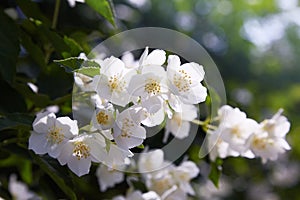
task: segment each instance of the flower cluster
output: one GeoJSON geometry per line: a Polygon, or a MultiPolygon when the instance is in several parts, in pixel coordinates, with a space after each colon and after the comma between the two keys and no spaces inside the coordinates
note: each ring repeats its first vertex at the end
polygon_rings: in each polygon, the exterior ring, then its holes
{"type": "MultiPolygon", "coordinates": [[[[86,116],[88,123],[79,129],[76,121],[66,117],[57,117],[52,113],[46,112],[38,114],[33,124],[33,130],[29,140],[29,148],[38,154],[48,154],[52,157],[57,159],[61,165],[67,164],[72,171],[79,176],[87,174],[92,162],[103,163],[112,169],[117,165],[125,164],[125,158],[133,155],[130,149],[141,145],[147,136],[145,127],[152,127],[162,124],[167,117],[164,141],[166,142],[170,132],[175,137],[181,139],[189,136],[190,122],[197,117],[197,109],[195,105],[206,100],[207,90],[201,83],[205,73],[202,66],[194,62],[181,64],[179,56],[173,55],[166,56],[166,52],[162,50],[153,50],[150,54],[147,46],[137,63],[127,57],[120,59],[112,56],[103,60],[98,58],[94,60],[100,67],[99,73],[91,76],[78,72],[74,72],[75,84],[84,94],[85,99],[88,93],[88,100],[92,106],[93,111],[86,116]]],[[[73,105],[73,109],[79,109],[81,114],[80,106],[73,105]]],[[[80,58],[86,59],[82,54],[80,58]]]]}
{"type": "Polygon", "coordinates": [[[210,156],[211,160],[215,160],[217,157],[224,158],[228,156],[240,156],[249,158],[260,157],[262,158],[262,162],[264,163],[268,160],[276,160],[279,154],[283,153],[291,148],[287,142],[286,143],[285,137],[290,128],[290,123],[285,116],[281,115],[283,111],[281,108],[271,119],[266,119],[260,123],[257,123],[254,119],[247,118],[246,114],[237,108],[233,108],[227,105],[226,105],[219,108],[217,120],[220,122],[216,129],[208,131],[209,136],[208,141],[210,152],[210,156]]]}
{"type": "Polygon", "coordinates": [[[162,200],[181,199],[188,199],[188,195],[195,195],[195,192],[193,188],[190,183],[191,180],[198,176],[199,170],[195,163],[191,161],[183,161],[178,167],[168,161],[164,160],[164,153],[161,149],[151,150],[151,151],[142,153],[139,158],[137,165],[138,170],[142,175],[142,180],[145,184],[148,192],[143,194],[133,188],[130,189],[128,194],[126,197],[120,196],[113,198],[114,200],[129,199],[157,200],[164,199],[162,200]]]}

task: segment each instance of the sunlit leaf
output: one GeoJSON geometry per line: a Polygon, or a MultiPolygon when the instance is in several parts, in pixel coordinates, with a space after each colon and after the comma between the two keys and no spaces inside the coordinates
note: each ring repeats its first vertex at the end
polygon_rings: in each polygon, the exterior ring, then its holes
{"type": "Polygon", "coordinates": [[[92,8],[96,11],[106,19],[113,25],[115,25],[114,12],[113,14],[112,2],[109,0],[86,0],[85,2],[92,8]]]}
{"type": "MultiPolygon", "coordinates": [[[[70,57],[72,58],[69,58],[61,60],[54,60],[55,63],[57,63],[67,71],[65,72],[72,72],[76,70],[82,70],[83,73],[85,71],[81,68],[87,67],[85,68],[99,68],[100,70],[100,65],[94,61],[86,61],[83,59],[75,57],[70,57]]],[[[94,71],[96,70],[94,69],[93,69],[94,71]]]]}
{"type": "Polygon", "coordinates": [[[85,75],[91,77],[93,77],[100,74],[100,68],[96,67],[85,67],[75,70],[74,71],[85,75]]]}
{"type": "Polygon", "coordinates": [[[217,160],[216,158],[216,161],[211,163],[211,169],[209,174],[209,178],[218,189],[219,185],[219,180],[222,173],[222,160],[218,158],[217,160]]]}

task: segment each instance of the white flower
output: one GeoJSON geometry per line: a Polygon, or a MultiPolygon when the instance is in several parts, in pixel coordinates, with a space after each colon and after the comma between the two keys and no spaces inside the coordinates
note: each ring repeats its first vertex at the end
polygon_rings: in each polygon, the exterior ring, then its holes
{"type": "MultiPolygon", "coordinates": [[[[159,195],[161,196],[169,190],[175,185],[176,185],[176,182],[173,176],[170,172],[170,170],[169,168],[165,168],[148,177],[146,181],[146,185],[148,189],[154,191],[159,195]]],[[[168,167],[174,167],[172,165],[168,167]]],[[[177,189],[177,186],[176,187],[177,189]]]]}
{"type": "Polygon", "coordinates": [[[221,139],[228,143],[230,146],[230,148],[240,153],[244,153],[248,150],[246,147],[246,142],[250,135],[254,133],[258,128],[259,127],[257,122],[251,119],[247,118],[245,113],[241,111],[237,108],[231,108],[228,106],[224,106],[219,109],[219,115],[222,116],[220,122],[218,129],[219,129],[221,139]]]}
{"type": "Polygon", "coordinates": [[[125,52],[122,56],[121,60],[124,62],[126,68],[133,69],[134,69],[138,68],[139,64],[139,62],[134,59],[134,55],[130,52],[125,52]]]}
{"type": "Polygon", "coordinates": [[[149,51],[147,46],[145,49],[145,50],[141,56],[139,62],[139,71],[140,71],[145,67],[143,66],[152,65],[160,65],[160,66],[164,64],[166,59],[166,55],[165,51],[161,50],[158,49],[154,50],[149,54],[148,53],[149,51]]]}
{"type": "Polygon", "coordinates": [[[142,193],[142,192],[137,190],[135,191],[134,191],[126,195],[126,197],[122,196],[117,196],[112,199],[113,200],[161,200],[161,199],[158,195],[158,194],[153,191],[150,191],[146,193],[142,193]]]}
{"type": "Polygon", "coordinates": [[[210,129],[207,133],[208,141],[208,146],[209,156],[212,161],[215,161],[218,157],[223,159],[229,156],[231,156],[236,157],[240,155],[240,153],[231,149],[229,144],[221,139],[220,136],[219,130],[214,131],[210,131],[210,129]]]}
{"type": "Polygon", "coordinates": [[[104,165],[100,165],[97,169],[96,174],[100,188],[101,192],[103,192],[107,190],[107,188],[113,187],[117,184],[122,182],[124,179],[124,173],[120,171],[118,171],[112,168],[108,168],[108,167],[104,165]]]}
{"type": "Polygon", "coordinates": [[[106,152],[105,148],[106,146],[104,138],[98,133],[88,134],[85,133],[78,136],[73,139],[68,141],[64,146],[58,158],[57,158],[61,165],[67,164],[71,171],[75,173],[78,177],[89,173],[89,170],[91,165],[91,161],[96,162],[101,162],[105,157],[106,152]]]}
{"type": "Polygon", "coordinates": [[[99,79],[98,83],[97,92],[99,96],[106,99],[112,103],[118,105],[125,107],[124,106],[129,103],[131,98],[127,91],[127,88],[132,76],[136,73],[135,70],[130,70],[126,68],[125,67],[124,63],[119,59],[112,56],[112,57],[108,58],[103,61],[100,60],[99,62],[101,66],[101,73],[99,76],[95,76],[94,79],[99,79]]]}
{"type": "Polygon", "coordinates": [[[187,194],[177,186],[175,184],[173,187],[168,190],[162,195],[162,199],[167,200],[179,200],[177,199],[183,200],[187,200],[188,198],[187,194]]]}
{"type": "Polygon", "coordinates": [[[289,131],[290,129],[290,123],[285,116],[282,116],[283,109],[280,109],[271,119],[267,119],[260,123],[260,128],[268,133],[270,137],[280,137],[284,138],[289,131]]]}
{"type": "Polygon", "coordinates": [[[151,127],[159,125],[164,121],[165,117],[165,112],[163,99],[159,97],[155,96],[153,96],[146,100],[141,103],[141,107],[142,107],[144,112],[145,118],[143,121],[141,121],[142,124],[148,127],[151,127]]]}
{"type": "Polygon", "coordinates": [[[29,139],[29,149],[31,149],[37,154],[44,154],[48,153],[52,158],[57,158],[61,152],[64,144],[70,139],[78,135],[78,130],[77,121],[72,120],[68,117],[62,117],[56,118],[54,113],[45,112],[43,113],[39,113],[33,123],[33,131],[31,131],[31,135],[29,139]]]}
{"type": "Polygon", "coordinates": [[[181,164],[181,165],[173,169],[172,171],[175,181],[176,179],[177,184],[181,190],[191,195],[195,195],[195,192],[190,184],[191,179],[197,177],[200,171],[199,169],[194,162],[190,161],[186,161],[182,163],[181,164]]]}
{"type": "Polygon", "coordinates": [[[164,161],[164,154],[162,150],[161,149],[157,149],[155,150],[141,153],[139,157],[138,164],[138,169],[140,173],[147,173],[156,171],[162,168],[164,161]]]}
{"type": "Polygon", "coordinates": [[[132,157],[133,155],[133,153],[131,151],[127,150],[125,150],[112,143],[109,146],[109,150],[108,152],[106,151],[104,158],[100,161],[104,164],[111,168],[122,170],[122,166],[125,165],[130,164],[127,162],[128,157],[132,157]]]}
{"type": "Polygon", "coordinates": [[[97,129],[100,130],[107,130],[112,128],[114,123],[114,112],[113,107],[109,108],[96,108],[96,109],[92,117],[92,126],[97,129]]]}
{"type": "Polygon", "coordinates": [[[283,111],[281,108],[271,119],[267,119],[260,123],[259,129],[248,139],[248,144],[255,155],[261,157],[264,164],[268,160],[275,160],[278,158],[278,154],[283,154],[286,150],[290,150],[290,146],[285,139],[286,134],[289,132],[290,127],[290,123],[287,118],[281,115],[283,111]]]}
{"type": "Polygon", "coordinates": [[[13,199],[18,200],[38,199],[42,199],[39,197],[34,193],[28,189],[27,185],[22,182],[18,181],[17,182],[17,178],[15,174],[11,174],[9,178],[8,189],[10,193],[11,194],[13,199]]]}
{"type": "Polygon", "coordinates": [[[129,84],[128,91],[129,94],[136,97],[141,97],[142,101],[151,97],[156,96],[163,95],[167,93],[168,92],[166,72],[162,66],[154,65],[149,65],[151,66],[147,66],[142,69],[140,74],[137,74],[133,76],[129,84]]]}
{"type": "Polygon", "coordinates": [[[170,131],[177,139],[182,139],[188,136],[189,135],[190,127],[190,121],[194,120],[197,116],[197,109],[194,105],[182,104],[181,103],[180,110],[177,111],[179,112],[174,112],[171,118],[172,119],[167,119],[165,130],[165,135],[163,141],[164,142],[166,142],[168,138],[170,131]]]}
{"type": "Polygon", "coordinates": [[[115,123],[113,129],[113,136],[116,143],[119,147],[124,149],[125,150],[135,147],[143,143],[143,142],[146,137],[146,132],[145,128],[140,125],[141,121],[142,121],[141,117],[141,112],[135,109],[128,108],[122,112],[118,115],[117,115],[115,123]]]}
{"type": "Polygon", "coordinates": [[[267,160],[273,160],[271,161],[277,160],[278,156],[278,155],[283,153],[287,150],[291,150],[289,145],[285,140],[284,138],[276,137],[278,138],[270,137],[267,132],[257,132],[250,137],[249,140],[250,149],[252,150],[255,155],[262,158],[262,162],[266,164],[267,160]]]}
{"type": "Polygon", "coordinates": [[[170,89],[174,94],[179,96],[184,103],[191,104],[197,104],[201,102],[205,101],[207,94],[207,89],[200,83],[204,78],[205,73],[202,66],[194,62],[188,63],[181,65],[179,57],[175,55],[170,55],[168,58],[167,73],[169,84],[170,89]]]}

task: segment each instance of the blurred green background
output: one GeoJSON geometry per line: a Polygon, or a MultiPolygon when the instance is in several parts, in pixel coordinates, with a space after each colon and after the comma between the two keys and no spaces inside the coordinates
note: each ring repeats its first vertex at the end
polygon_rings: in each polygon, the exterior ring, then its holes
{"type": "MultiPolygon", "coordinates": [[[[284,108],[284,113],[289,119],[292,125],[287,138],[292,147],[291,151],[281,156],[278,161],[262,165],[259,159],[251,160],[236,158],[225,159],[221,181],[220,190],[216,191],[213,186],[206,183],[199,183],[199,194],[204,199],[300,199],[298,194],[300,187],[300,139],[299,135],[300,127],[300,2],[296,0],[174,0],[167,1],[159,0],[115,0],[111,3],[115,17],[115,27],[85,4],[77,3],[75,7],[71,8],[66,0],[61,1],[57,26],[50,28],[56,1],[45,0],[27,1],[10,1],[1,1],[1,9],[17,14],[14,25],[7,25],[8,19],[1,10],[1,38],[0,52],[8,53],[11,57],[6,60],[2,58],[0,69],[2,76],[0,80],[0,109],[1,141],[12,139],[16,136],[28,137],[28,132],[33,117],[33,113],[49,105],[58,105],[60,109],[60,114],[71,114],[71,102],[72,76],[56,65],[52,60],[74,56],[78,56],[80,52],[88,53],[94,45],[118,32],[138,27],[162,27],[177,30],[188,35],[200,43],[208,51],[220,70],[226,89],[228,104],[239,107],[247,112],[249,116],[259,121],[269,117],[280,108],[284,108]],[[39,93],[34,93],[25,83],[35,83],[39,89],[39,93]],[[17,39],[22,45],[19,52],[17,39]],[[7,8],[13,8],[17,11],[8,11],[7,8]],[[10,65],[17,68],[11,69],[10,65]]],[[[12,145],[1,145],[0,177],[3,185],[7,184],[8,173],[19,171],[21,178],[33,188],[37,187],[30,171],[38,167],[28,162],[25,158],[32,156],[28,153],[20,153],[25,142],[17,139],[18,149],[12,145]],[[21,161],[10,157],[7,152],[26,157],[21,161]],[[18,165],[22,161],[24,166],[18,165]]],[[[207,167],[204,162],[199,161],[199,165],[204,175],[207,167]]],[[[1,189],[3,193],[8,195],[6,189],[1,189]]]]}

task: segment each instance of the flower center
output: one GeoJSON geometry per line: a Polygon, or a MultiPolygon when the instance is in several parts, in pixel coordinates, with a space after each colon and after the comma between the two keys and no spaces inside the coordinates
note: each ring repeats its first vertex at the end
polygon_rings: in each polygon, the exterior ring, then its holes
{"type": "Polygon", "coordinates": [[[108,119],[109,119],[108,115],[107,114],[106,115],[104,111],[100,111],[96,116],[97,120],[99,124],[104,125],[108,123],[108,119]]]}
{"type": "Polygon", "coordinates": [[[179,70],[177,74],[174,75],[173,80],[174,85],[178,88],[179,92],[186,92],[190,90],[190,86],[192,83],[191,76],[188,75],[185,71],[186,70],[179,70]]]}
{"type": "Polygon", "coordinates": [[[130,130],[130,128],[134,126],[134,125],[133,121],[128,119],[129,118],[125,118],[123,121],[121,132],[121,137],[125,137],[129,138],[131,137],[130,135],[132,134],[130,130]]]}
{"type": "Polygon", "coordinates": [[[125,85],[126,82],[119,79],[121,78],[117,77],[120,75],[118,74],[116,75],[114,75],[109,78],[108,82],[109,82],[108,84],[110,88],[111,92],[115,91],[119,93],[120,92],[124,91],[125,85]]]}
{"type": "Polygon", "coordinates": [[[59,144],[63,141],[64,137],[64,136],[61,132],[62,129],[54,127],[48,132],[48,133],[46,137],[48,140],[49,141],[53,144],[59,144]]]}
{"type": "Polygon", "coordinates": [[[235,126],[231,129],[231,133],[237,137],[240,138],[241,136],[241,131],[238,126],[235,126]]]}
{"type": "Polygon", "coordinates": [[[268,120],[265,120],[262,122],[263,126],[264,127],[262,127],[264,131],[268,132],[269,133],[270,133],[274,132],[275,127],[275,123],[273,123],[268,120]]]}
{"type": "Polygon", "coordinates": [[[80,141],[81,142],[76,142],[74,143],[73,156],[76,156],[78,160],[83,159],[81,158],[85,158],[85,159],[90,156],[90,147],[84,143],[80,141]]]}
{"type": "Polygon", "coordinates": [[[256,136],[255,136],[252,142],[253,146],[257,148],[258,149],[263,150],[267,148],[267,145],[273,145],[274,142],[271,139],[267,138],[260,138],[256,136]]]}
{"type": "Polygon", "coordinates": [[[145,91],[149,94],[157,95],[158,94],[161,92],[161,87],[159,82],[158,81],[151,78],[150,77],[147,81],[147,83],[145,85],[145,91]]]}

